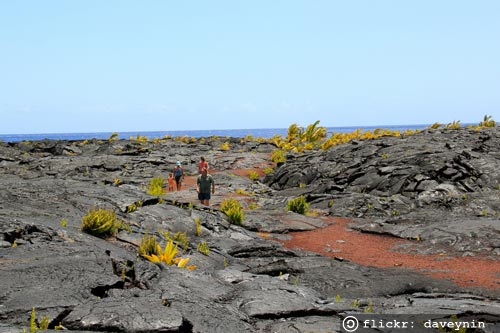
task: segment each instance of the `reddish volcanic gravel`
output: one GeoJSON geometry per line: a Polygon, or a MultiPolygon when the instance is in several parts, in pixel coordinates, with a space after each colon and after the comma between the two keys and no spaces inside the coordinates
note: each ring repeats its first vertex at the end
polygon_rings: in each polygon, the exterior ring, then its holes
{"type": "Polygon", "coordinates": [[[349,229],[347,225],[350,221],[342,218],[324,218],[323,220],[329,224],[327,227],[311,231],[289,233],[290,240],[281,241],[287,248],[300,248],[327,256],[344,258],[365,266],[386,267],[398,266],[409,268],[432,277],[448,279],[461,286],[478,286],[493,289],[500,289],[500,261],[477,257],[454,257],[446,255],[428,255],[404,253],[393,249],[398,245],[415,242],[403,240],[388,236],[363,233],[349,229]]]}
{"type": "MultiPolygon", "coordinates": [[[[455,257],[448,254],[438,255],[430,255],[406,253],[400,249],[417,245],[416,241],[404,240],[393,237],[359,232],[348,228],[349,219],[345,218],[321,217],[327,226],[323,228],[311,231],[295,232],[288,233],[290,240],[278,240],[289,248],[299,248],[332,257],[340,257],[365,266],[384,267],[400,267],[409,268],[421,273],[437,278],[444,278],[452,281],[458,285],[468,287],[485,287],[491,289],[500,289],[500,260],[493,260],[479,256],[469,257],[455,257]]],[[[230,172],[240,176],[247,177],[250,171],[257,171],[260,176],[264,175],[260,167],[251,169],[235,169],[230,172]]],[[[184,177],[183,190],[195,186],[197,175],[184,177]]],[[[210,170],[212,174],[220,172],[215,170],[210,170]]]]}

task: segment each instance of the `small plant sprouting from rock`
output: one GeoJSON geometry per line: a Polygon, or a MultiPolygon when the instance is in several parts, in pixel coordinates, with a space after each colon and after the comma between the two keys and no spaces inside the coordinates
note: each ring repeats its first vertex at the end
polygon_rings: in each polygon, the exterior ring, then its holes
{"type": "Polygon", "coordinates": [[[176,232],[173,237],[172,239],[181,245],[182,249],[185,251],[188,249],[189,245],[189,239],[187,236],[187,232],[176,232]]]}
{"type": "Polygon", "coordinates": [[[139,247],[139,254],[142,256],[155,254],[156,255],[158,254],[157,249],[158,245],[159,245],[155,236],[156,235],[149,235],[147,232],[142,238],[139,247]]]}
{"type": "Polygon", "coordinates": [[[198,251],[206,256],[208,256],[210,251],[210,249],[206,242],[204,240],[197,245],[197,249],[198,251]]]}
{"type": "Polygon", "coordinates": [[[174,248],[174,244],[172,240],[171,240],[164,246],[166,247],[162,250],[160,245],[158,243],[157,245],[156,254],[147,255],[147,254],[143,255],[145,258],[153,262],[163,262],[168,265],[172,265],[173,264],[173,260],[178,251],[177,248],[177,243],[174,248]]]}
{"type": "Polygon", "coordinates": [[[249,178],[254,181],[259,179],[259,173],[253,170],[249,172],[248,175],[249,178]]]}
{"type": "Polygon", "coordinates": [[[202,227],[199,216],[194,219],[195,225],[196,236],[200,236],[202,231],[202,227]]]}
{"type": "Polygon", "coordinates": [[[65,227],[67,226],[68,222],[66,219],[62,218],[60,222],[60,226],[64,228],[65,227]]]}
{"type": "Polygon", "coordinates": [[[338,293],[335,298],[335,302],[338,303],[342,302],[341,301],[341,297],[338,293]]]}
{"type": "Polygon", "coordinates": [[[249,196],[250,194],[249,192],[243,189],[239,188],[235,190],[235,193],[241,195],[249,196]]]}
{"type": "Polygon", "coordinates": [[[101,237],[112,236],[116,234],[120,230],[130,228],[125,223],[117,218],[115,213],[113,210],[98,208],[93,207],[82,219],[81,230],[95,236],[101,237]]]}
{"type": "Polygon", "coordinates": [[[243,221],[244,216],[241,204],[236,200],[232,198],[228,198],[230,199],[224,199],[221,204],[220,210],[226,214],[229,218],[230,223],[238,225],[241,225],[243,221]]]}
{"type": "Polygon", "coordinates": [[[372,301],[370,301],[368,307],[365,309],[364,310],[365,313],[373,313],[374,311],[373,309],[373,305],[372,301]]]}
{"type": "Polygon", "coordinates": [[[230,145],[229,142],[227,142],[227,141],[223,143],[220,147],[220,149],[226,151],[230,149],[230,145]]]}
{"type": "Polygon", "coordinates": [[[248,206],[248,209],[253,210],[258,208],[259,207],[257,203],[253,202],[250,202],[248,206]]]}
{"type": "Polygon", "coordinates": [[[445,129],[459,129],[461,126],[460,121],[456,121],[456,120],[451,123],[447,124],[445,127],[445,129]]]}
{"type": "Polygon", "coordinates": [[[147,188],[147,193],[153,196],[160,196],[164,194],[164,190],[165,182],[163,178],[164,177],[159,176],[158,177],[151,179],[150,182],[148,189],[147,188]]]}
{"type": "Polygon", "coordinates": [[[309,209],[309,205],[306,201],[305,197],[303,196],[299,196],[299,197],[289,200],[287,204],[287,209],[296,213],[301,214],[305,214],[307,213],[309,209]]]}
{"type": "Polygon", "coordinates": [[[180,268],[186,268],[189,270],[195,269],[197,266],[186,266],[190,258],[175,258],[175,256],[178,252],[177,248],[177,244],[174,246],[173,240],[169,240],[165,246],[166,247],[162,250],[159,244],[157,246],[157,254],[145,255],[143,257],[152,262],[159,263],[161,262],[167,265],[176,265],[180,268]]]}
{"type": "Polygon", "coordinates": [[[492,116],[485,115],[483,119],[484,120],[479,123],[479,127],[494,127],[496,126],[496,122],[493,120],[492,116]]]}
{"type": "Polygon", "coordinates": [[[33,307],[31,312],[30,321],[30,333],[33,333],[38,331],[47,330],[49,325],[49,320],[48,316],[43,316],[40,321],[41,322],[37,323],[36,314],[35,308],[33,307]]]}
{"type": "Polygon", "coordinates": [[[109,143],[110,142],[117,140],[119,135],[117,132],[113,132],[108,139],[109,143]]]}

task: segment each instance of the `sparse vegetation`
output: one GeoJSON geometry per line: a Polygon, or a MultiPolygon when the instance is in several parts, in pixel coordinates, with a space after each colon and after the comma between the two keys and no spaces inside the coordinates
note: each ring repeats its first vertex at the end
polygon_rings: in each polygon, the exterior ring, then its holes
{"type": "Polygon", "coordinates": [[[197,251],[207,256],[209,255],[210,249],[208,245],[207,245],[205,241],[201,241],[197,246],[197,251]]]}
{"type": "Polygon", "coordinates": [[[241,195],[249,196],[250,194],[249,192],[243,189],[239,188],[235,190],[235,193],[241,195]]]}
{"type": "Polygon", "coordinates": [[[177,248],[177,244],[174,246],[173,240],[169,240],[165,245],[163,251],[158,243],[157,248],[157,254],[145,255],[144,256],[148,261],[159,263],[161,262],[167,265],[176,265],[180,268],[186,268],[189,270],[195,269],[197,266],[186,266],[190,258],[180,258],[182,257],[174,258],[178,252],[177,248]]]}
{"type": "Polygon", "coordinates": [[[269,167],[265,168],[264,167],[263,172],[266,176],[267,175],[273,172],[274,170],[273,168],[269,167]]]}
{"type": "Polygon", "coordinates": [[[271,161],[275,163],[282,163],[286,161],[286,158],[285,151],[281,149],[276,149],[278,150],[274,150],[271,154],[271,161]]]}
{"type": "Polygon", "coordinates": [[[309,209],[309,205],[306,200],[304,196],[300,196],[296,198],[289,200],[287,204],[287,210],[295,212],[301,214],[305,214],[307,213],[309,209]]]}
{"type": "Polygon", "coordinates": [[[228,141],[224,142],[220,147],[220,149],[226,151],[230,149],[230,145],[228,141]]]}
{"type": "Polygon", "coordinates": [[[236,200],[232,198],[228,198],[230,199],[224,199],[221,204],[220,210],[226,214],[229,218],[230,223],[240,225],[242,224],[244,216],[241,204],[236,200]]]}
{"type": "Polygon", "coordinates": [[[164,194],[164,192],[165,180],[160,176],[157,177],[152,179],[151,178],[150,183],[148,189],[147,188],[147,193],[154,196],[160,196],[164,194]]]}
{"type": "Polygon", "coordinates": [[[259,207],[257,203],[253,202],[250,202],[248,206],[248,209],[253,210],[258,208],[259,207]]]}
{"type": "Polygon", "coordinates": [[[446,125],[445,128],[448,129],[459,129],[461,127],[460,122],[461,121],[453,121],[453,122],[446,125]]]}
{"type": "Polygon", "coordinates": [[[115,212],[109,209],[97,208],[93,207],[82,219],[81,230],[95,236],[101,237],[105,237],[115,235],[119,230],[127,228],[127,225],[122,221],[117,218],[115,212]]]}
{"type": "Polygon", "coordinates": [[[202,231],[202,227],[199,216],[194,219],[195,225],[196,236],[200,236],[202,231]]]}
{"type": "Polygon", "coordinates": [[[179,244],[180,244],[183,250],[186,251],[189,246],[189,239],[187,235],[187,232],[176,232],[172,238],[175,241],[179,244]]]}
{"type": "Polygon", "coordinates": [[[117,132],[113,132],[108,139],[109,143],[110,142],[117,140],[119,135],[117,132]]]}
{"type": "Polygon", "coordinates": [[[40,319],[39,323],[37,323],[36,314],[35,308],[33,306],[30,318],[30,333],[34,333],[34,332],[47,330],[49,325],[50,321],[48,316],[44,316],[40,319]]]}
{"type": "Polygon", "coordinates": [[[68,223],[68,221],[64,218],[62,218],[60,222],[60,226],[62,227],[66,227],[68,223]]]}
{"type": "Polygon", "coordinates": [[[479,123],[479,127],[494,127],[496,126],[496,122],[493,120],[492,116],[485,115],[483,119],[484,120],[479,123]]]}
{"type": "Polygon", "coordinates": [[[254,181],[259,179],[259,173],[253,170],[249,172],[248,175],[249,178],[254,181]]]}
{"type": "Polygon", "coordinates": [[[142,256],[155,254],[156,255],[158,254],[157,249],[158,243],[156,238],[155,235],[149,235],[147,232],[142,238],[139,247],[139,254],[142,256]]]}

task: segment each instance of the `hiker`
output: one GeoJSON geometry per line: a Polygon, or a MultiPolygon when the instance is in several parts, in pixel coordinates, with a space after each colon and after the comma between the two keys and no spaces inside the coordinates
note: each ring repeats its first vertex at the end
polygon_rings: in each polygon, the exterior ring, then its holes
{"type": "Polygon", "coordinates": [[[203,168],[201,174],[197,178],[196,190],[198,194],[198,198],[203,205],[209,206],[209,201],[211,197],[211,193],[214,194],[215,192],[215,184],[212,176],[208,174],[207,168],[203,168]]]}
{"type": "Polygon", "coordinates": [[[200,159],[198,166],[199,174],[203,174],[202,173],[203,168],[206,168],[208,173],[208,171],[209,167],[207,162],[204,156],[201,156],[200,159]]]}
{"type": "Polygon", "coordinates": [[[176,185],[176,180],[175,182],[174,174],[172,173],[170,173],[168,179],[168,190],[169,192],[173,192],[176,185]]]}
{"type": "Polygon", "coordinates": [[[173,172],[175,178],[176,186],[177,191],[180,191],[182,186],[182,181],[184,177],[184,172],[180,161],[177,161],[174,169],[173,172]]]}

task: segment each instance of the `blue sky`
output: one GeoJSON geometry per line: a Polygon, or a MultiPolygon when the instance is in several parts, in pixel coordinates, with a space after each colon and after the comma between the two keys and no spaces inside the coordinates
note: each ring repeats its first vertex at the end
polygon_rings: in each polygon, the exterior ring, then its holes
{"type": "Polygon", "coordinates": [[[323,126],[352,126],[445,123],[455,120],[478,123],[487,113],[500,122],[500,1],[423,0],[415,1],[389,0],[229,1],[21,0],[0,2],[0,134],[39,133],[264,128],[282,128],[294,123],[306,125],[320,119],[323,126]]]}

